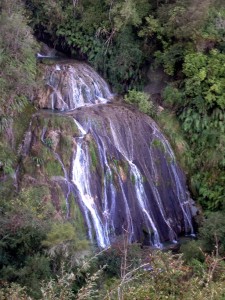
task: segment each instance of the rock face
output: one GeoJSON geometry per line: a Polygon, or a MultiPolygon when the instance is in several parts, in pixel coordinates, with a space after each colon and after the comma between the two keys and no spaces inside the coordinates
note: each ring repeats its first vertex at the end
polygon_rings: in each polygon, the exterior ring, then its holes
{"type": "Polygon", "coordinates": [[[168,84],[169,80],[170,80],[168,75],[166,75],[162,68],[158,68],[154,69],[150,66],[147,72],[147,76],[148,80],[147,84],[144,88],[144,91],[150,95],[152,100],[158,104],[158,105],[162,105],[162,95],[165,88],[168,84]]]}
{"type": "MultiPolygon", "coordinates": [[[[39,169],[39,175],[44,177],[60,186],[65,199],[68,218],[73,216],[72,211],[75,202],[80,208],[86,225],[88,237],[103,248],[111,244],[119,235],[128,234],[130,242],[136,241],[160,247],[164,241],[176,241],[179,234],[184,233],[193,233],[192,222],[192,215],[184,176],[177,163],[170,145],[154,121],[146,115],[120,104],[106,103],[101,98],[112,97],[106,84],[98,75],[87,66],[76,64],[72,66],[67,65],[60,65],[60,72],[57,65],[47,69],[46,78],[54,78],[53,102],[51,93],[47,89],[40,100],[40,107],[57,108],[65,112],[56,113],[49,111],[39,112],[34,116],[30,131],[32,137],[29,141],[30,156],[39,157],[44,152],[42,148],[48,149],[57,167],[53,167],[56,173],[48,171],[48,166],[51,159],[43,156],[43,161],[39,169]],[[69,86],[72,75],[73,87],[69,86]],[[101,103],[95,103],[96,97],[101,103]],[[82,77],[82,82],[83,90],[80,85],[82,77]],[[78,75],[82,70],[82,76],[78,75]],[[88,75],[84,71],[88,69],[88,75]]],[[[25,173],[36,173],[33,168],[31,172],[27,166],[26,158],[24,162],[25,173]]]]}

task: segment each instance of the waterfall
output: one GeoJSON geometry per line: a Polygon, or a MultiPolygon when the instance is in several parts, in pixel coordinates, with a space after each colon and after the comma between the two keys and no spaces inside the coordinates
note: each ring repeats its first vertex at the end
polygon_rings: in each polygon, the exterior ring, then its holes
{"type": "MultiPolygon", "coordinates": [[[[59,153],[53,153],[61,165],[68,188],[68,192],[66,196],[67,209],[69,210],[68,198],[70,193],[76,193],[75,197],[83,214],[87,228],[87,234],[90,240],[102,248],[108,247],[117,237],[127,233],[129,242],[141,242],[161,248],[165,241],[176,242],[180,233],[193,233],[191,205],[189,199],[184,176],[176,161],[174,154],[168,141],[163,135],[157,125],[150,117],[121,104],[111,103],[113,96],[106,82],[89,66],[82,63],[75,62],[73,63],[63,63],[46,67],[46,86],[45,95],[40,102],[40,107],[61,111],[63,116],[72,117],[77,130],[72,137],[74,146],[71,150],[71,162],[70,167],[64,165],[59,153]]],[[[41,138],[44,143],[44,133],[49,129],[44,128],[41,138]]]]}
{"type": "Polygon", "coordinates": [[[181,207],[185,223],[185,229],[187,232],[189,228],[191,230],[191,234],[194,234],[194,230],[192,224],[192,216],[189,204],[189,202],[183,200],[188,197],[186,196],[187,191],[182,187],[181,181],[179,177],[177,172],[177,168],[175,162],[176,160],[173,152],[171,147],[168,142],[158,129],[155,125],[153,128],[154,128],[153,134],[157,137],[159,138],[163,145],[164,149],[169,155],[169,157],[171,161],[171,166],[170,171],[171,175],[174,179],[175,184],[180,206],[181,207]],[[186,210],[185,208],[186,205],[186,210]]]}
{"type": "Polygon", "coordinates": [[[111,93],[107,84],[90,66],[81,63],[67,64],[57,64],[53,66],[49,66],[46,71],[45,79],[46,85],[46,89],[45,93],[47,96],[44,100],[42,94],[41,97],[42,99],[39,103],[40,108],[48,108],[53,110],[57,110],[66,111],[75,109],[82,106],[87,105],[101,103],[106,103],[113,98],[113,94],[111,93]]]}
{"type": "MultiPolygon", "coordinates": [[[[104,248],[110,244],[107,230],[105,230],[98,212],[90,186],[91,175],[90,172],[90,165],[88,151],[87,147],[86,147],[83,142],[85,135],[85,131],[80,124],[76,120],[76,123],[81,132],[82,136],[77,138],[77,149],[75,157],[73,162],[72,175],[72,181],[78,189],[80,198],[84,205],[86,211],[85,214],[86,216],[88,214],[88,210],[91,215],[96,234],[96,238],[99,246],[104,248]],[[85,146],[83,150],[83,145],[85,146]]],[[[91,228],[89,228],[89,237],[92,237],[91,233],[91,228]]]]}
{"type": "Polygon", "coordinates": [[[162,243],[161,245],[159,234],[152,216],[151,217],[151,212],[148,208],[147,201],[148,203],[148,199],[144,189],[141,175],[135,164],[134,164],[131,162],[130,161],[131,171],[134,176],[135,180],[135,186],[137,197],[137,198],[140,208],[145,216],[146,216],[146,223],[148,223],[149,227],[148,226],[149,231],[151,228],[154,234],[153,245],[159,248],[163,247],[162,246],[162,243]]]}

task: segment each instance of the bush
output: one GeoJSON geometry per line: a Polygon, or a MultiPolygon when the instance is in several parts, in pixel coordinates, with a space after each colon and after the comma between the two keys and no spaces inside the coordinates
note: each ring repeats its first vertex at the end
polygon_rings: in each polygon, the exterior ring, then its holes
{"type": "Polygon", "coordinates": [[[199,231],[200,239],[204,250],[208,252],[216,251],[217,253],[217,250],[220,255],[225,255],[225,212],[223,211],[219,211],[221,212],[216,212],[210,213],[208,217],[204,220],[203,224],[199,231]]]}
{"type": "Polygon", "coordinates": [[[201,243],[198,241],[189,241],[188,243],[182,244],[180,250],[183,255],[185,262],[190,263],[194,260],[197,260],[202,263],[204,262],[205,257],[202,250],[201,249],[201,243]]]}
{"type": "Polygon", "coordinates": [[[130,104],[134,104],[140,111],[153,117],[154,116],[156,115],[156,109],[152,101],[149,99],[150,97],[148,94],[134,90],[129,90],[127,95],[125,95],[125,102],[129,103],[130,104]]]}

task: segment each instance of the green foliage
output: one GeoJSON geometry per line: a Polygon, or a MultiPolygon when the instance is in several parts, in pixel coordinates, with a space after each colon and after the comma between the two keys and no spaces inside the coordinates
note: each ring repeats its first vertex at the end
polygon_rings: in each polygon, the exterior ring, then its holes
{"type": "Polygon", "coordinates": [[[141,83],[140,81],[143,76],[141,71],[141,67],[143,63],[144,56],[141,50],[140,44],[136,38],[132,28],[127,26],[122,31],[118,33],[114,43],[109,47],[108,52],[112,52],[105,60],[105,65],[102,73],[107,75],[109,81],[116,90],[118,92],[123,92],[133,88],[141,88],[141,83]]]}
{"type": "Polygon", "coordinates": [[[114,26],[117,32],[128,24],[133,24],[131,25],[137,26],[141,24],[142,18],[149,9],[150,7],[149,3],[145,0],[137,1],[133,1],[130,0],[126,1],[118,1],[120,2],[114,4],[112,8],[111,12],[113,16],[114,26]]]}
{"type": "Polygon", "coordinates": [[[42,243],[42,245],[48,248],[48,253],[50,257],[54,260],[54,267],[55,269],[59,268],[62,263],[66,263],[70,268],[75,266],[79,257],[80,253],[88,248],[88,244],[87,240],[83,239],[77,233],[72,223],[67,222],[63,223],[62,221],[57,223],[53,223],[50,230],[47,234],[46,239],[42,243]]]}
{"type": "Polygon", "coordinates": [[[94,141],[91,141],[89,144],[89,150],[91,158],[91,160],[92,166],[91,164],[92,171],[95,171],[97,167],[98,163],[98,159],[96,145],[95,146],[94,141]]]}
{"type": "Polygon", "coordinates": [[[140,85],[143,74],[140,69],[144,61],[144,56],[142,50],[142,40],[138,38],[137,31],[137,27],[141,24],[143,19],[151,8],[147,0],[136,1],[114,1],[110,2],[107,0],[102,1],[98,0],[93,1],[87,0],[81,2],[77,1],[74,8],[72,1],[70,4],[67,0],[57,2],[47,1],[28,0],[27,5],[28,9],[32,12],[32,24],[39,33],[44,27],[46,32],[59,47],[69,49],[73,56],[85,58],[98,70],[104,75],[113,86],[116,91],[122,92],[140,85]]]}
{"type": "Polygon", "coordinates": [[[183,102],[183,96],[182,91],[177,88],[172,86],[173,85],[167,85],[163,92],[163,97],[165,100],[165,104],[166,104],[170,107],[177,107],[182,106],[183,102]]]}
{"type": "Polygon", "coordinates": [[[214,256],[206,256],[206,264],[201,264],[202,271],[201,274],[197,272],[192,272],[196,269],[186,265],[182,259],[182,255],[171,255],[171,253],[161,252],[153,252],[148,254],[145,258],[147,262],[128,272],[119,280],[112,282],[105,299],[118,299],[118,294],[121,299],[151,299],[155,300],[164,299],[196,299],[201,300],[210,298],[213,299],[222,299],[225,294],[225,291],[223,283],[224,277],[223,272],[225,267],[221,259],[214,256]]]}
{"type": "Polygon", "coordinates": [[[14,283],[9,286],[5,286],[0,289],[0,299],[5,300],[15,300],[13,299],[22,300],[30,300],[31,298],[27,295],[25,287],[22,287],[18,284],[17,284],[14,283]]]}
{"type": "Polygon", "coordinates": [[[45,168],[47,176],[63,176],[64,174],[62,168],[62,167],[58,161],[56,160],[50,160],[45,164],[45,168]]]}
{"type": "Polygon", "coordinates": [[[157,120],[160,126],[160,127],[169,140],[176,154],[176,156],[181,164],[184,170],[189,171],[193,168],[193,159],[191,150],[184,138],[181,126],[174,113],[171,112],[167,110],[165,110],[159,114],[157,120]]]}
{"type": "Polygon", "coordinates": [[[42,287],[41,290],[42,294],[42,298],[40,299],[48,299],[61,300],[66,299],[70,300],[74,299],[74,292],[73,294],[71,285],[74,280],[75,276],[73,273],[68,273],[63,270],[62,269],[61,275],[56,278],[57,279],[52,279],[46,283],[42,283],[42,287]]]}
{"type": "Polygon", "coordinates": [[[225,68],[224,64],[225,60],[225,54],[221,53],[215,49],[208,55],[201,53],[197,53],[189,54],[185,56],[185,61],[183,67],[183,71],[187,78],[185,82],[185,93],[187,97],[192,97],[192,101],[194,101],[198,107],[199,104],[201,109],[203,105],[206,109],[215,105],[221,109],[225,109],[225,93],[224,95],[225,80],[224,76],[225,72],[225,68]]]}
{"type": "MultiPolygon", "coordinates": [[[[50,201],[49,190],[47,186],[35,186],[21,190],[18,198],[14,198],[6,203],[2,198],[0,202],[0,211],[1,215],[0,222],[0,276],[6,283],[14,282],[18,283],[22,286],[26,286],[26,290],[31,297],[35,299],[40,299],[41,295],[41,282],[44,280],[48,281],[53,274],[52,266],[55,272],[60,264],[62,259],[71,267],[76,265],[80,259],[80,252],[87,248],[88,244],[81,235],[76,233],[78,225],[74,226],[71,223],[55,222],[51,225],[55,212],[50,201]],[[47,254],[45,250],[46,246],[49,250],[47,254]]],[[[11,289],[6,288],[3,293],[4,297],[10,293],[14,293],[20,295],[20,288],[12,285],[11,289]]],[[[21,288],[21,298],[23,290],[25,298],[25,291],[21,288]]]]}
{"type": "Polygon", "coordinates": [[[223,168],[225,159],[224,154],[225,145],[224,140],[224,134],[225,130],[224,121],[224,93],[223,89],[224,81],[224,72],[223,67],[225,56],[214,49],[208,54],[198,53],[186,55],[183,70],[187,78],[184,80],[183,99],[183,103],[186,107],[181,108],[182,104],[177,103],[178,107],[178,114],[182,124],[182,128],[195,154],[193,158],[196,170],[195,175],[191,178],[196,190],[198,190],[200,203],[206,208],[210,210],[214,210],[220,208],[224,197],[224,186],[223,182],[224,174],[223,168]]]}
{"type": "Polygon", "coordinates": [[[129,90],[127,95],[125,95],[125,102],[130,103],[128,104],[133,104],[141,111],[151,116],[155,116],[156,114],[156,109],[153,103],[149,98],[149,95],[143,92],[141,92],[134,90],[129,90]]]}
{"type": "Polygon", "coordinates": [[[156,59],[156,63],[158,64],[162,64],[164,67],[165,72],[169,75],[174,76],[178,68],[182,63],[185,55],[187,53],[191,50],[191,45],[189,46],[190,45],[187,46],[182,43],[177,43],[173,45],[168,44],[165,47],[164,51],[157,50],[154,54],[156,59]]]}
{"type": "Polygon", "coordinates": [[[213,212],[215,213],[210,213],[209,215],[204,221],[201,228],[200,229],[200,239],[204,250],[208,252],[217,251],[222,255],[224,255],[225,253],[225,223],[224,212],[213,212]]]}
{"type": "Polygon", "coordinates": [[[14,183],[14,179],[11,177],[9,176],[5,178],[3,182],[1,182],[0,187],[1,198],[0,207],[5,206],[5,204],[7,204],[8,199],[10,199],[14,196],[15,192],[15,191],[12,187],[14,183]]]}
{"type": "MultiPolygon", "coordinates": [[[[41,117],[37,116],[32,129],[34,136],[30,157],[24,159],[24,170],[35,177],[32,188],[22,189],[17,198],[13,198],[12,181],[8,175],[13,174],[16,163],[16,149],[20,143],[32,112],[26,101],[32,96],[35,86],[36,67],[35,54],[37,46],[32,36],[21,1],[3,0],[0,5],[0,78],[0,130],[1,134],[0,151],[0,180],[4,179],[0,186],[0,276],[7,286],[0,291],[0,299],[28,299],[24,286],[32,297],[44,299],[85,299],[102,298],[117,299],[119,294],[123,299],[221,299],[225,298],[224,283],[224,264],[220,256],[225,254],[224,212],[212,213],[206,218],[200,231],[200,240],[181,246],[187,266],[180,255],[173,256],[168,253],[155,252],[146,258],[150,272],[141,267],[141,250],[137,247],[120,245],[106,251],[98,260],[98,266],[107,265],[99,281],[100,274],[84,268],[76,269],[82,251],[87,248],[87,242],[79,231],[83,225],[78,207],[73,199],[69,198],[71,216],[77,220],[73,223],[65,222],[59,212],[55,214],[50,200],[52,196],[48,184],[48,176],[62,175],[62,168],[53,155],[52,151],[59,153],[66,168],[70,161],[73,137],[79,132],[72,118],[55,115],[41,117]],[[49,128],[45,141],[41,141],[40,126],[49,128]],[[216,256],[203,253],[199,247],[206,251],[215,252],[216,256]],[[20,284],[8,286],[7,283],[16,282],[20,284]],[[59,271],[62,262],[66,269],[59,271]],[[38,179],[45,184],[39,187],[38,179]],[[59,136],[53,134],[60,129],[59,136]],[[41,289],[39,283],[45,279],[41,289]],[[26,112],[26,118],[20,118],[26,112]]],[[[140,110],[154,117],[156,113],[155,107],[145,94],[137,91],[144,83],[143,66],[153,60],[164,67],[165,72],[171,76],[169,85],[164,92],[164,102],[172,112],[165,111],[156,117],[174,147],[187,172],[192,192],[206,211],[220,210],[224,202],[225,188],[225,138],[224,65],[225,59],[224,26],[225,10],[219,1],[198,1],[194,0],[176,1],[151,1],[151,8],[148,0],[109,1],[27,0],[26,4],[32,14],[31,22],[39,36],[77,57],[87,60],[108,79],[117,91],[126,92],[125,101],[134,105],[140,110]]],[[[90,146],[92,165],[97,166],[96,148],[90,146]]],[[[121,162],[115,161],[115,168],[127,172],[121,162]]],[[[162,150],[162,146],[156,141],[152,145],[162,150]]],[[[26,177],[22,186],[31,179],[26,177]]]]}
{"type": "Polygon", "coordinates": [[[53,144],[53,142],[51,138],[46,138],[44,141],[45,145],[49,148],[52,148],[53,144]]]}
{"type": "Polygon", "coordinates": [[[91,299],[100,299],[99,294],[98,285],[100,281],[100,277],[102,274],[102,268],[94,272],[90,270],[90,264],[89,266],[91,260],[96,259],[93,257],[88,261],[84,262],[84,264],[80,266],[77,270],[73,272],[67,272],[62,266],[60,272],[56,277],[56,278],[46,282],[43,282],[41,290],[42,294],[42,300],[49,299],[61,300],[68,299],[76,299],[80,300],[91,299]],[[74,290],[76,285],[78,285],[82,272],[84,272],[87,271],[86,277],[84,282],[82,286],[75,291],[74,290]]]}
{"type": "MultiPolygon", "coordinates": [[[[192,259],[192,265],[186,265],[183,260],[181,254],[172,255],[168,252],[156,251],[144,252],[139,256],[140,260],[136,260],[136,264],[130,264],[127,248],[121,245],[114,257],[114,260],[108,260],[108,269],[101,268],[97,271],[90,268],[97,257],[103,255],[107,259],[108,250],[105,256],[104,251],[93,257],[73,271],[68,271],[62,266],[56,278],[47,279],[41,283],[41,293],[38,298],[42,300],[51,299],[63,300],[64,299],[118,299],[118,294],[121,299],[158,299],[195,299],[199,300],[210,299],[223,299],[225,294],[224,283],[224,277],[225,265],[221,258],[214,255],[204,255],[205,260],[202,264],[200,261],[192,259]],[[118,276],[110,279],[106,274],[113,276],[109,273],[110,267],[119,256],[121,260],[116,269],[121,271],[118,276]],[[78,286],[82,276],[86,276],[81,286],[78,286]],[[77,286],[76,293],[73,289],[77,286]]],[[[14,299],[29,300],[25,289],[18,285],[13,284],[10,288],[6,286],[0,290],[1,299],[14,299]],[[9,295],[14,295],[18,298],[9,298],[9,295]]],[[[138,252],[134,251],[132,255],[131,260],[141,253],[138,248],[138,252]]]]}
{"type": "Polygon", "coordinates": [[[161,140],[157,139],[155,139],[153,140],[151,145],[154,147],[158,149],[163,153],[165,152],[165,149],[163,143],[162,144],[161,140]]]}
{"type": "Polygon", "coordinates": [[[68,198],[69,204],[70,219],[74,221],[73,222],[74,230],[75,230],[77,234],[79,239],[83,239],[86,235],[86,228],[84,219],[79,206],[73,194],[71,193],[68,198]]]}
{"type": "Polygon", "coordinates": [[[161,29],[161,25],[159,21],[159,20],[152,15],[150,15],[145,18],[145,20],[146,24],[143,26],[139,32],[139,36],[141,37],[145,37],[146,41],[147,41],[148,38],[152,38],[154,35],[155,34],[160,32],[162,28],[161,29]]]}
{"type": "Polygon", "coordinates": [[[13,164],[15,161],[15,155],[9,145],[6,144],[8,143],[0,142],[0,176],[3,176],[8,174],[12,174],[14,170],[13,169],[13,164]]]}
{"type": "MultiPolygon", "coordinates": [[[[225,176],[224,171],[216,170],[213,167],[213,174],[209,167],[209,171],[205,172],[198,173],[192,176],[192,189],[195,194],[197,190],[198,192],[198,198],[199,202],[205,210],[206,212],[209,211],[215,211],[221,209],[224,203],[224,195],[225,191],[224,188],[224,184],[225,176]]],[[[210,156],[210,153],[207,155],[210,156]]]]}
{"type": "Polygon", "coordinates": [[[51,275],[50,263],[50,259],[45,256],[38,253],[38,254],[31,256],[30,256],[26,259],[24,267],[22,268],[18,271],[14,270],[14,275],[17,274],[19,278],[18,281],[21,286],[26,286],[27,288],[26,289],[29,294],[30,295],[36,299],[40,298],[41,292],[40,293],[41,285],[41,280],[48,280],[52,274],[51,275]]]}
{"type": "MultiPolygon", "coordinates": [[[[124,248],[124,241],[121,240],[116,243],[110,248],[103,252],[99,255],[97,257],[97,262],[100,266],[105,265],[105,269],[104,270],[107,277],[120,277],[123,272],[123,264],[126,264],[128,267],[126,271],[130,270],[133,268],[137,267],[140,263],[142,254],[140,249],[140,245],[138,244],[126,245],[124,248]],[[126,263],[124,260],[124,256],[126,256],[126,263]]],[[[126,237],[122,237],[122,239],[126,239],[126,237]]]]}
{"type": "Polygon", "coordinates": [[[202,27],[202,28],[201,32],[204,39],[214,41],[218,43],[220,43],[224,41],[224,34],[225,30],[224,25],[225,14],[225,10],[220,6],[221,4],[216,5],[218,6],[211,7],[211,8],[208,12],[208,18],[207,23],[206,21],[202,27]]]}
{"type": "MultiPolygon", "coordinates": [[[[161,61],[166,70],[168,62],[170,64],[172,60],[166,57],[169,48],[182,44],[184,51],[180,53],[180,63],[172,63],[172,74],[176,75],[176,80],[165,89],[164,94],[165,103],[176,112],[181,125],[184,137],[187,141],[189,148],[189,152],[185,154],[192,192],[197,197],[200,204],[207,210],[217,210],[221,208],[224,197],[224,163],[225,159],[224,155],[225,151],[224,134],[225,130],[224,121],[224,101],[225,97],[224,93],[225,75],[224,67],[225,57],[219,46],[222,41],[222,31],[224,34],[224,29],[222,25],[224,18],[224,9],[218,9],[215,3],[213,8],[208,6],[208,1],[202,12],[202,20],[196,22],[191,18],[192,26],[186,28],[187,32],[192,32],[189,40],[185,34],[182,40],[177,31],[169,33],[171,36],[175,35],[176,39],[163,41],[163,50],[158,58],[165,57],[161,61]]],[[[202,4],[190,1],[190,7],[195,7],[202,4]]],[[[169,29],[162,30],[158,34],[161,38],[169,29]]],[[[169,13],[162,9],[160,18],[169,13]]],[[[174,20],[178,21],[177,17],[183,16],[179,13],[174,20]]],[[[182,14],[189,14],[187,10],[182,14]]],[[[184,27],[177,30],[186,29],[184,27]]]]}
{"type": "Polygon", "coordinates": [[[51,128],[59,128],[63,131],[65,131],[71,133],[77,133],[80,131],[77,128],[75,123],[73,117],[69,118],[71,117],[61,115],[57,116],[52,116],[52,114],[49,118],[51,128]]]}
{"type": "Polygon", "coordinates": [[[32,96],[33,89],[35,86],[36,64],[35,53],[37,49],[37,45],[31,33],[30,29],[27,25],[25,14],[21,1],[17,0],[17,1],[1,1],[0,26],[1,26],[0,43],[0,69],[1,67],[0,102],[1,106],[0,113],[0,130],[5,130],[7,127],[11,119],[24,109],[27,104],[27,99],[32,96]]]}
{"type": "MultiPolygon", "coordinates": [[[[73,227],[71,223],[56,223],[54,224],[53,224],[51,229],[49,233],[47,235],[47,239],[43,242],[43,246],[44,245],[51,248],[63,243],[71,242],[71,240],[74,244],[75,245],[76,238],[76,234],[73,227]]],[[[79,250],[79,245],[77,245],[76,246],[79,250]]]]}
{"type": "Polygon", "coordinates": [[[2,142],[0,144],[0,177],[14,174],[17,160],[17,149],[22,140],[25,131],[29,123],[32,109],[28,104],[28,100],[32,95],[35,87],[36,65],[35,53],[38,48],[30,29],[27,24],[27,20],[22,2],[20,0],[14,1],[8,1],[2,0],[0,6],[0,25],[1,29],[0,36],[0,109],[0,137],[2,142]],[[18,119],[24,114],[22,120],[18,119]]]}
{"type": "Polygon", "coordinates": [[[190,264],[194,261],[196,261],[196,260],[202,263],[204,262],[205,258],[203,251],[201,249],[201,242],[199,241],[189,241],[189,242],[182,244],[180,250],[183,255],[184,261],[190,264]]]}
{"type": "Polygon", "coordinates": [[[14,118],[13,122],[13,126],[12,130],[14,135],[15,141],[15,148],[17,149],[21,143],[22,139],[23,140],[25,132],[28,130],[32,114],[36,111],[35,110],[34,106],[30,103],[28,103],[22,112],[18,114],[16,118],[14,118]]]}
{"type": "Polygon", "coordinates": [[[31,140],[30,151],[29,155],[23,160],[23,164],[24,172],[29,174],[33,177],[41,179],[45,178],[46,182],[48,181],[50,176],[60,176],[65,175],[61,164],[56,157],[55,153],[57,153],[62,162],[66,168],[70,166],[70,161],[72,153],[73,145],[73,136],[77,134],[78,130],[72,118],[63,116],[55,115],[50,115],[37,114],[33,119],[31,128],[32,134],[35,138],[31,140]],[[47,129],[43,139],[43,128],[47,129]]]}
{"type": "Polygon", "coordinates": [[[37,167],[41,167],[39,166],[43,165],[44,162],[42,158],[40,157],[33,156],[32,159],[34,163],[34,165],[35,163],[37,167]]]}
{"type": "Polygon", "coordinates": [[[36,218],[40,220],[46,221],[50,220],[48,219],[53,216],[54,210],[52,203],[45,200],[48,200],[50,195],[50,191],[47,185],[38,185],[40,186],[35,185],[37,186],[28,187],[21,189],[19,196],[19,199],[12,201],[13,206],[21,207],[21,209],[26,210],[33,214],[36,218]]]}
{"type": "Polygon", "coordinates": [[[10,282],[17,282],[30,288],[30,292],[34,295],[38,295],[40,292],[40,280],[49,276],[50,272],[50,267],[49,260],[43,256],[41,242],[45,235],[46,226],[40,223],[38,219],[33,216],[30,212],[17,207],[15,211],[5,213],[5,215],[1,216],[1,228],[0,235],[1,239],[0,248],[0,276],[2,280],[10,282]]]}

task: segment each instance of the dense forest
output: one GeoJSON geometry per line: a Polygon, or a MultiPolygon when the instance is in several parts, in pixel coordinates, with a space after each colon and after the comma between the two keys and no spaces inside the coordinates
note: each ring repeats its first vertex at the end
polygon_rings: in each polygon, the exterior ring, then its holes
{"type": "Polygon", "coordinates": [[[225,299],[225,265],[224,261],[225,253],[225,9],[222,0],[69,0],[2,0],[0,6],[0,191],[0,299],[168,299],[225,299]],[[184,242],[177,253],[146,249],[138,244],[129,244],[125,234],[114,246],[100,252],[78,233],[76,220],[66,218],[63,214],[57,217],[53,205],[49,202],[46,187],[21,185],[16,173],[21,159],[20,150],[24,135],[37,108],[33,100],[42,83],[40,79],[41,65],[35,57],[44,43],[68,57],[87,62],[109,82],[113,92],[124,97],[125,101],[152,117],[167,136],[186,175],[189,191],[200,209],[196,221],[197,239],[184,242]],[[151,95],[143,91],[148,82],[147,74],[150,67],[151,74],[158,70],[163,73],[166,83],[159,93],[151,95]]]}

